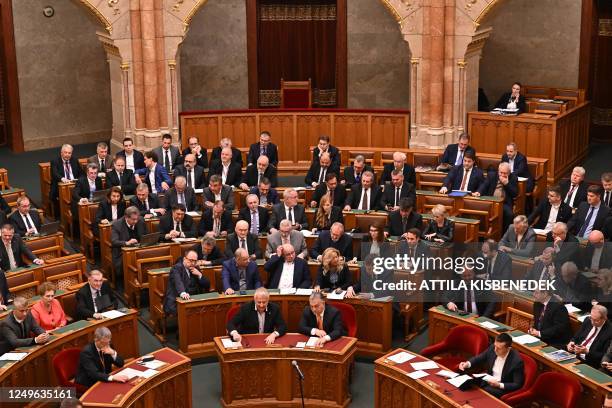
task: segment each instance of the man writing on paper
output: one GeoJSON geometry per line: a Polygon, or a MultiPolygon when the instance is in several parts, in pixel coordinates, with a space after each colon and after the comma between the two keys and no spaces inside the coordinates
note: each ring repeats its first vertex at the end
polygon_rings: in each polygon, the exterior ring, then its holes
{"type": "Polygon", "coordinates": [[[108,375],[112,370],[112,366],[123,367],[124,363],[123,358],[110,346],[112,334],[107,327],[98,327],[94,333],[94,341],[85,346],[80,353],[75,382],[89,388],[98,381],[110,382],[114,381],[119,382],[125,382],[129,379],[122,374],[108,375]]]}
{"type": "Polygon", "coordinates": [[[179,297],[185,300],[189,300],[191,295],[202,293],[206,293],[210,291],[210,282],[208,278],[204,276],[197,266],[198,256],[195,250],[191,249],[186,251],[183,258],[172,267],[169,276],[168,284],[164,300],[164,311],[168,314],[176,314],[176,298],[179,297]]]}
{"type": "Polygon", "coordinates": [[[229,334],[235,342],[241,342],[242,338],[240,332],[243,334],[270,333],[265,340],[266,345],[273,344],[278,337],[283,336],[286,332],[286,325],[280,312],[280,308],[277,304],[269,302],[269,293],[266,288],[260,287],[255,292],[253,301],[242,304],[239,310],[227,324],[227,330],[229,334]]]}
{"type": "Polygon", "coordinates": [[[305,335],[318,337],[317,346],[323,346],[326,342],[334,340],[346,334],[343,323],[340,311],[332,306],[326,304],[322,294],[319,292],[315,292],[310,295],[309,302],[309,306],[305,306],[299,325],[299,332],[305,335]]]}

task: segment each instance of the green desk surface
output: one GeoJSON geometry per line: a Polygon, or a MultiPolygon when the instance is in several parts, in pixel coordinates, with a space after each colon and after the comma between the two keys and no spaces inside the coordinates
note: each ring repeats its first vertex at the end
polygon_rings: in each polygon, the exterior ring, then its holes
{"type": "Polygon", "coordinates": [[[482,316],[479,317],[475,319],[475,321],[480,323],[484,322],[488,322],[494,324],[498,326],[498,328],[493,330],[502,331],[506,330],[507,331],[512,330],[512,327],[503,324],[499,322],[489,318],[482,316]]]}
{"type": "Polygon", "coordinates": [[[574,370],[579,373],[583,376],[599,384],[606,384],[612,382],[612,378],[606,374],[588,365],[584,364],[580,364],[573,367],[574,370]]]}
{"type": "Polygon", "coordinates": [[[85,320],[80,320],[75,322],[74,322],[63,327],[58,328],[54,330],[55,335],[56,334],[61,334],[66,333],[72,330],[78,330],[86,327],[90,325],[91,324],[89,321],[85,320]]]}
{"type": "Polygon", "coordinates": [[[164,267],[166,268],[162,268],[152,269],[148,270],[149,273],[157,274],[160,273],[166,273],[170,271],[171,269],[171,267],[164,267]]]}
{"type": "Polygon", "coordinates": [[[447,315],[457,317],[464,320],[470,317],[475,316],[474,314],[471,314],[463,316],[458,314],[458,313],[451,311],[447,309],[443,306],[440,305],[435,307],[435,310],[439,312],[443,313],[447,315]]]}
{"type": "Polygon", "coordinates": [[[191,296],[191,299],[194,300],[212,299],[220,297],[218,292],[210,292],[208,293],[199,294],[191,296]]]}

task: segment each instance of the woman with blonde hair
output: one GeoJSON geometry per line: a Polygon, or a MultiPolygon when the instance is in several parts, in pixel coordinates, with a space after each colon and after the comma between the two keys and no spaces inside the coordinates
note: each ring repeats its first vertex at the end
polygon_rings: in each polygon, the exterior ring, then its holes
{"type": "Polygon", "coordinates": [[[423,234],[424,239],[442,244],[447,243],[452,243],[454,235],[454,223],[448,217],[446,209],[442,204],[437,204],[432,209],[433,220],[430,220],[423,234]]]}
{"type": "Polygon", "coordinates": [[[350,290],[352,293],[352,277],[344,258],[337,249],[329,247],[323,253],[314,289],[316,291],[326,290],[333,291],[350,290]]]}
{"type": "Polygon", "coordinates": [[[52,330],[66,325],[67,321],[66,316],[61,305],[57,299],[55,299],[55,285],[50,282],[44,282],[38,286],[38,292],[41,298],[38,302],[33,305],[31,309],[31,314],[41,328],[45,330],[52,330]]]}
{"type": "Polygon", "coordinates": [[[326,194],[321,197],[319,205],[315,215],[314,229],[319,230],[329,230],[334,223],[337,222],[343,223],[342,209],[338,206],[334,206],[331,200],[331,196],[328,194],[326,194]]]}

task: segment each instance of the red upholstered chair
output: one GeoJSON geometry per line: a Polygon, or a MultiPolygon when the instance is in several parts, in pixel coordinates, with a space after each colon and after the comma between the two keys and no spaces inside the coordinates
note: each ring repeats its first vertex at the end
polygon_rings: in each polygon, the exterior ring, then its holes
{"type": "Polygon", "coordinates": [[[487,333],[481,328],[465,325],[461,325],[451,329],[443,341],[427,347],[421,351],[420,355],[433,359],[434,356],[445,354],[445,356],[435,360],[451,370],[457,370],[460,362],[466,361],[466,357],[472,357],[484,352],[489,345],[489,339],[487,333]]]}
{"type": "Polygon", "coordinates": [[[501,400],[505,401],[509,398],[522,393],[531,388],[536,378],[537,372],[537,365],[534,359],[524,354],[519,353],[523,361],[524,365],[524,382],[523,387],[518,390],[509,393],[502,396],[501,400]]]}
{"type": "Polygon", "coordinates": [[[539,375],[534,384],[527,390],[514,395],[509,398],[502,398],[506,404],[513,406],[529,403],[533,401],[546,401],[549,405],[550,403],[563,408],[575,408],[582,389],[580,382],[576,379],[557,372],[546,372],[539,375]]]}
{"type": "Polygon", "coordinates": [[[56,376],[60,385],[63,387],[67,387],[76,388],[77,394],[82,395],[88,388],[80,384],[75,383],[74,379],[76,375],[81,350],[78,348],[69,348],[61,351],[54,356],[52,362],[56,376]]]}
{"type": "Polygon", "coordinates": [[[285,81],[281,77],[281,87],[280,91],[281,95],[281,108],[311,108],[312,106],[311,78],[306,81],[285,81]]]}
{"type": "Polygon", "coordinates": [[[331,305],[339,310],[341,314],[344,326],[346,329],[349,337],[356,337],[357,329],[356,312],[352,305],[344,303],[336,302],[327,302],[331,305]]]}
{"type": "Polygon", "coordinates": [[[237,305],[234,305],[227,311],[226,316],[226,324],[233,318],[238,311],[241,306],[240,304],[235,304],[237,305]]]}

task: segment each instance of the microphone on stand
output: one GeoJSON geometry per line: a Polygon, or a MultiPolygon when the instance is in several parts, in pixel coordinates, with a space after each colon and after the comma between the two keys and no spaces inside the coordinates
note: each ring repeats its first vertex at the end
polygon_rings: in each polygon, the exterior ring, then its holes
{"type": "Polygon", "coordinates": [[[301,370],[300,369],[298,364],[296,360],[292,360],[292,363],[291,363],[296,370],[298,375],[302,381],[304,378],[304,376],[301,370]]]}

